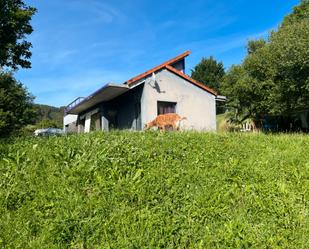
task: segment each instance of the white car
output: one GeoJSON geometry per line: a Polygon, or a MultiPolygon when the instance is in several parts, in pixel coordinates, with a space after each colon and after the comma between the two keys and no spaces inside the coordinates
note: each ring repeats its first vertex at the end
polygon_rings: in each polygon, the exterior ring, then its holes
{"type": "Polygon", "coordinates": [[[62,129],[54,128],[48,127],[50,128],[42,129],[38,129],[34,131],[34,136],[49,136],[54,135],[59,136],[64,134],[63,130],[62,129]]]}

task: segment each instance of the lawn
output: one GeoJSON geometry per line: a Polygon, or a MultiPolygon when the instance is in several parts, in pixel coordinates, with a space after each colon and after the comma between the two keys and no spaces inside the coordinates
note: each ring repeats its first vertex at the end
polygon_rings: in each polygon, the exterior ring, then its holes
{"type": "Polygon", "coordinates": [[[95,133],[76,136],[6,140],[0,142],[0,248],[215,248],[308,248],[309,238],[309,135],[276,135],[225,133],[220,134],[200,133],[112,132],[110,133],[95,133]]]}

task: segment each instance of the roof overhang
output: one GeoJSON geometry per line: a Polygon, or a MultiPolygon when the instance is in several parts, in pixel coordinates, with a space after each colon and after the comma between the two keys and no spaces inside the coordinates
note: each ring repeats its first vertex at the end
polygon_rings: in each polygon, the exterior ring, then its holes
{"type": "Polygon", "coordinates": [[[217,95],[216,97],[216,101],[224,102],[228,101],[227,100],[226,96],[221,95],[217,95]]]}
{"type": "Polygon", "coordinates": [[[101,102],[109,101],[110,100],[121,95],[122,94],[128,91],[129,91],[130,88],[126,85],[107,84],[86,98],[84,99],[78,104],[67,111],[67,114],[78,114],[92,107],[101,102]]]}

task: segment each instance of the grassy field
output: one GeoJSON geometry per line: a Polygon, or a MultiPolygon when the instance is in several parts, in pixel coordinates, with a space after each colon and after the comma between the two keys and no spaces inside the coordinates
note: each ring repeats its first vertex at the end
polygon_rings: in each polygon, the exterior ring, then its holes
{"type": "Polygon", "coordinates": [[[143,133],[113,132],[64,137],[19,139],[12,141],[0,141],[0,248],[199,248],[308,248],[309,242],[309,136],[298,135],[227,134],[169,133],[161,134],[154,132],[143,133]]]}

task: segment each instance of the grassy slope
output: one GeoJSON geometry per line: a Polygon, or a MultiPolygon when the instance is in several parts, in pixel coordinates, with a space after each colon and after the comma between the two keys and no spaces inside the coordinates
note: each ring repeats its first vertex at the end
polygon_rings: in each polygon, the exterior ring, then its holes
{"type": "Polygon", "coordinates": [[[309,197],[309,137],[300,135],[265,136],[267,135],[175,133],[160,134],[151,132],[145,133],[114,132],[107,134],[103,133],[59,138],[18,140],[9,145],[0,144],[0,197],[0,246],[9,245],[13,248],[246,248],[307,248],[309,229],[308,205],[309,197]]]}

